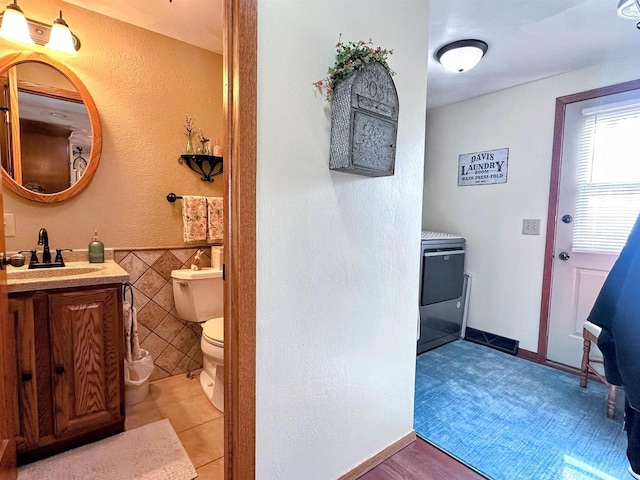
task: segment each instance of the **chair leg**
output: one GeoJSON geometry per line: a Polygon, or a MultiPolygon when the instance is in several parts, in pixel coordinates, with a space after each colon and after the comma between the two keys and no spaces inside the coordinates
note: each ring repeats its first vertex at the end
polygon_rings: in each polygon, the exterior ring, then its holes
{"type": "Polygon", "coordinates": [[[616,405],[616,400],[618,391],[618,387],[615,385],[608,385],[607,404],[607,417],[611,419],[614,418],[616,405]]]}
{"type": "Polygon", "coordinates": [[[588,367],[590,351],[591,343],[587,338],[584,338],[583,343],[583,353],[581,365],[581,371],[580,386],[584,388],[587,386],[588,374],[588,367]]]}

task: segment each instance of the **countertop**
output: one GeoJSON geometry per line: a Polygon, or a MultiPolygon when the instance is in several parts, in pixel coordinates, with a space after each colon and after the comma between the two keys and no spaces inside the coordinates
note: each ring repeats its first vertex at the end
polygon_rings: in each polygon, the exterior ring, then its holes
{"type": "Polygon", "coordinates": [[[129,274],[113,260],[108,260],[102,263],[90,263],[86,261],[65,262],[65,267],[29,270],[27,265],[18,268],[10,266],[7,267],[7,275],[8,279],[7,286],[8,293],[75,287],[121,283],[128,282],[129,274]]]}

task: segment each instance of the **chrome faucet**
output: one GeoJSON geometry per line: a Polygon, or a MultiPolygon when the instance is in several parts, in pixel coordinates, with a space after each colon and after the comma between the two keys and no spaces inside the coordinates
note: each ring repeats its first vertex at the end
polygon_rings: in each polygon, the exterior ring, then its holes
{"type": "Polygon", "coordinates": [[[51,263],[51,257],[49,245],[48,234],[45,228],[41,228],[38,235],[38,245],[43,245],[43,250],[42,263],[45,264],[51,263]]]}

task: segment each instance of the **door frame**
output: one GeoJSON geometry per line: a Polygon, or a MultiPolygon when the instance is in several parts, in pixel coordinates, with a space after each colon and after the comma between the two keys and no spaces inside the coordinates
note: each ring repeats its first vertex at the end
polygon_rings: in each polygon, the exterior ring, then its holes
{"type": "MultiPolygon", "coordinates": [[[[3,267],[0,271],[0,480],[14,480],[17,476],[16,429],[17,427],[15,423],[17,410],[15,387],[17,381],[15,377],[15,340],[13,336],[13,328],[9,314],[6,270],[3,267]]],[[[4,223],[0,227],[0,252],[5,252],[4,223]]],[[[4,212],[2,188],[2,179],[0,179],[0,212],[4,212]]]]}
{"type": "Polygon", "coordinates": [[[537,353],[529,358],[539,363],[550,363],[547,359],[548,348],[549,320],[556,231],[561,166],[564,136],[564,124],[567,105],[578,102],[611,95],[640,89],[640,80],[635,80],[593,89],[557,98],[556,102],[554,132],[549,194],[544,262],[538,344],[537,353]]]}
{"type": "Polygon", "coordinates": [[[257,157],[257,0],[223,0],[223,97],[227,153],[225,160],[225,209],[224,248],[225,278],[224,287],[225,309],[224,368],[225,388],[225,422],[224,426],[225,444],[225,466],[224,479],[255,479],[255,438],[256,306],[256,179],[257,157]]]}

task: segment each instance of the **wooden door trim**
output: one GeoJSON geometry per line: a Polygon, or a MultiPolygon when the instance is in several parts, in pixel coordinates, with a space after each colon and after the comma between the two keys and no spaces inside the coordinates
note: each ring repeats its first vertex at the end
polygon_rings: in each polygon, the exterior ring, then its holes
{"type": "Polygon", "coordinates": [[[538,347],[535,360],[541,363],[547,363],[550,306],[555,242],[561,166],[564,135],[564,124],[567,105],[574,103],[601,97],[640,89],[640,79],[581,92],[557,98],[556,102],[554,132],[548,208],[542,289],[539,330],[538,347]]]}
{"type": "MultiPolygon", "coordinates": [[[[9,316],[6,270],[2,269],[0,273],[0,480],[14,480],[17,476],[16,459],[16,425],[15,425],[17,410],[15,390],[16,380],[16,366],[15,340],[12,322],[9,316]]],[[[5,252],[4,226],[0,226],[0,252],[5,252]]],[[[2,191],[2,183],[0,180],[0,211],[4,211],[2,191]]]]}
{"type": "Polygon", "coordinates": [[[224,241],[225,283],[225,347],[224,351],[225,381],[225,479],[255,479],[255,433],[256,269],[256,181],[257,145],[257,0],[224,0],[223,42],[224,62],[223,99],[226,130],[225,187],[225,226],[224,241]]]}

